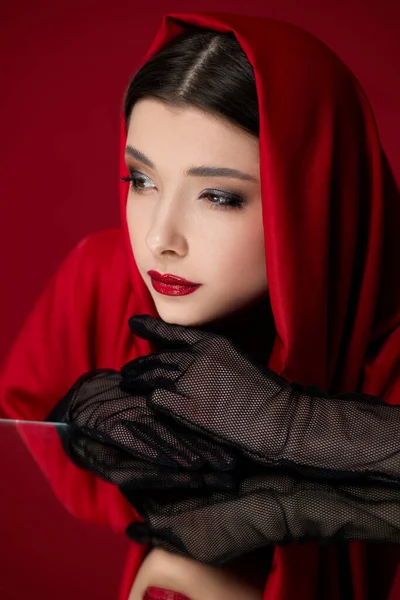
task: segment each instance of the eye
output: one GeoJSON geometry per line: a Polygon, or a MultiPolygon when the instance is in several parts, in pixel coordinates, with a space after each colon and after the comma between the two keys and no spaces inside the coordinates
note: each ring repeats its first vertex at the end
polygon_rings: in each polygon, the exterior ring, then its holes
{"type": "Polygon", "coordinates": [[[151,179],[139,171],[132,169],[129,170],[130,175],[126,177],[124,176],[119,179],[130,183],[130,188],[136,193],[141,193],[144,191],[151,189],[155,187],[151,179]]]}
{"type": "Polygon", "coordinates": [[[214,189],[216,190],[207,190],[203,192],[200,198],[206,198],[210,205],[210,208],[215,209],[230,209],[236,208],[240,209],[244,208],[245,204],[245,200],[239,195],[224,191],[214,189]]]}

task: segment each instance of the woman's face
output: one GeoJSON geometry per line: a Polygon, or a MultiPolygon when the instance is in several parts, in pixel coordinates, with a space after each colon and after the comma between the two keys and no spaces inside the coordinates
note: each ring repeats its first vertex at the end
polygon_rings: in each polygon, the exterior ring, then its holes
{"type": "Polygon", "coordinates": [[[137,266],[154,300],[159,316],[166,322],[190,326],[198,326],[226,316],[253,303],[265,295],[267,288],[259,170],[259,151],[257,138],[224,120],[192,107],[182,108],[172,107],[154,99],[143,99],[134,105],[127,136],[126,161],[132,180],[127,202],[126,213],[131,244],[137,266]],[[148,271],[177,276],[200,285],[196,288],[158,284],[148,271]]]}

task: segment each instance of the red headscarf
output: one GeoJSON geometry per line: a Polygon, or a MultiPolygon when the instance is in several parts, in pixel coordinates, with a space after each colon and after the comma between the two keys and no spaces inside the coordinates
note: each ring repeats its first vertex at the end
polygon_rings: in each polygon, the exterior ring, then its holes
{"type": "MultiPolygon", "coordinates": [[[[321,41],[293,25],[268,19],[225,14],[174,14],[165,17],[145,61],[190,24],[222,32],[233,31],[255,72],[260,118],[260,164],[266,256],[271,303],[277,335],[268,366],[289,380],[319,386],[332,392],[362,391],[382,398],[389,403],[400,403],[400,208],[399,193],[381,146],[371,107],[357,79],[321,41]]],[[[80,374],[95,367],[119,368],[127,360],[154,350],[147,342],[131,336],[126,323],[130,315],[142,313],[157,315],[153,301],[137,270],[129,241],[125,215],[127,184],[121,183],[122,236],[118,230],[92,235],[72,252],[31,314],[5,365],[0,388],[0,410],[9,417],[42,420],[80,374]]],[[[337,547],[319,548],[314,544],[275,548],[273,565],[265,587],[264,600],[339,600],[337,547]]],[[[353,600],[371,598],[397,600],[400,596],[399,550],[396,546],[354,543],[349,545],[353,600]]],[[[124,526],[133,513],[114,487],[70,466],[68,482],[90,489],[69,507],[77,514],[90,514],[93,520],[111,521],[117,529],[124,526]]],[[[133,544],[131,565],[121,594],[126,597],[143,552],[133,544]]],[[[64,475],[57,494],[64,500],[68,494],[64,475]]],[[[125,143],[125,129],[122,125],[121,159],[125,143]]],[[[121,160],[122,175],[127,173],[121,160]]]]}

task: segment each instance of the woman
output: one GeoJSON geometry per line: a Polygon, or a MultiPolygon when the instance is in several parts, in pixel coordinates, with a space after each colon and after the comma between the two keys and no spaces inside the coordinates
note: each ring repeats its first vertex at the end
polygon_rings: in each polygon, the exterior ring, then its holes
{"type": "MultiPolygon", "coordinates": [[[[287,380],[316,385],[330,392],[361,392],[379,397],[389,404],[398,403],[400,382],[398,377],[400,284],[391,274],[399,255],[399,196],[379,141],[370,107],[359,84],[339,60],[315,38],[288,24],[230,15],[178,15],[166,17],[139,73],[128,91],[126,103],[127,145],[123,136],[123,153],[127,155],[123,175],[133,186],[128,195],[127,183],[122,184],[123,244],[118,230],[92,236],[74,250],[37,306],[12,350],[2,377],[2,413],[15,418],[46,418],[60,397],[82,373],[97,368],[118,369],[129,360],[157,351],[157,343],[145,337],[132,337],[125,329],[129,316],[146,313],[189,328],[196,326],[206,333],[222,333],[259,364],[265,364],[287,380]],[[185,278],[186,282],[158,281],[165,272],[185,278]],[[192,31],[194,41],[176,36],[192,31]],[[200,36],[192,27],[211,30],[200,36]]],[[[275,547],[262,598],[338,598],[347,593],[360,600],[371,596],[395,600],[400,589],[396,574],[398,558],[397,547],[351,543],[348,556],[342,547],[321,548],[315,545],[275,547]]],[[[94,478],[88,493],[88,475],[70,466],[67,477],[75,486],[82,485],[78,506],[71,502],[73,512],[122,527],[139,517],[116,488],[94,478]]],[[[134,546],[121,595],[127,598],[143,556],[143,549],[134,546]]],[[[203,374],[215,397],[221,397],[218,381],[203,374]]]]}

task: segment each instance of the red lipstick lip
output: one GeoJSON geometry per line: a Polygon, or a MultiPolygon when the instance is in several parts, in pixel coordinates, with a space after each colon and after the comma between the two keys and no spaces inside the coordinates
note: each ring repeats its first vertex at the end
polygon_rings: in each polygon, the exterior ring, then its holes
{"type": "Polygon", "coordinates": [[[153,279],[161,282],[168,285],[197,286],[201,285],[200,284],[189,281],[172,274],[161,274],[154,270],[150,270],[146,273],[153,279]]]}
{"type": "Polygon", "coordinates": [[[174,285],[165,283],[156,279],[152,278],[151,283],[154,290],[163,295],[176,297],[181,296],[185,296],[191,294],[197,290],[201,286],[197,285],[174,285]]]}
{"type": "Polygon", "coordinates": [[[145,592],[143,596],[143,600],[191,600],[185,595],[174,591],[156,587],[148,587],[145,592]]]}

